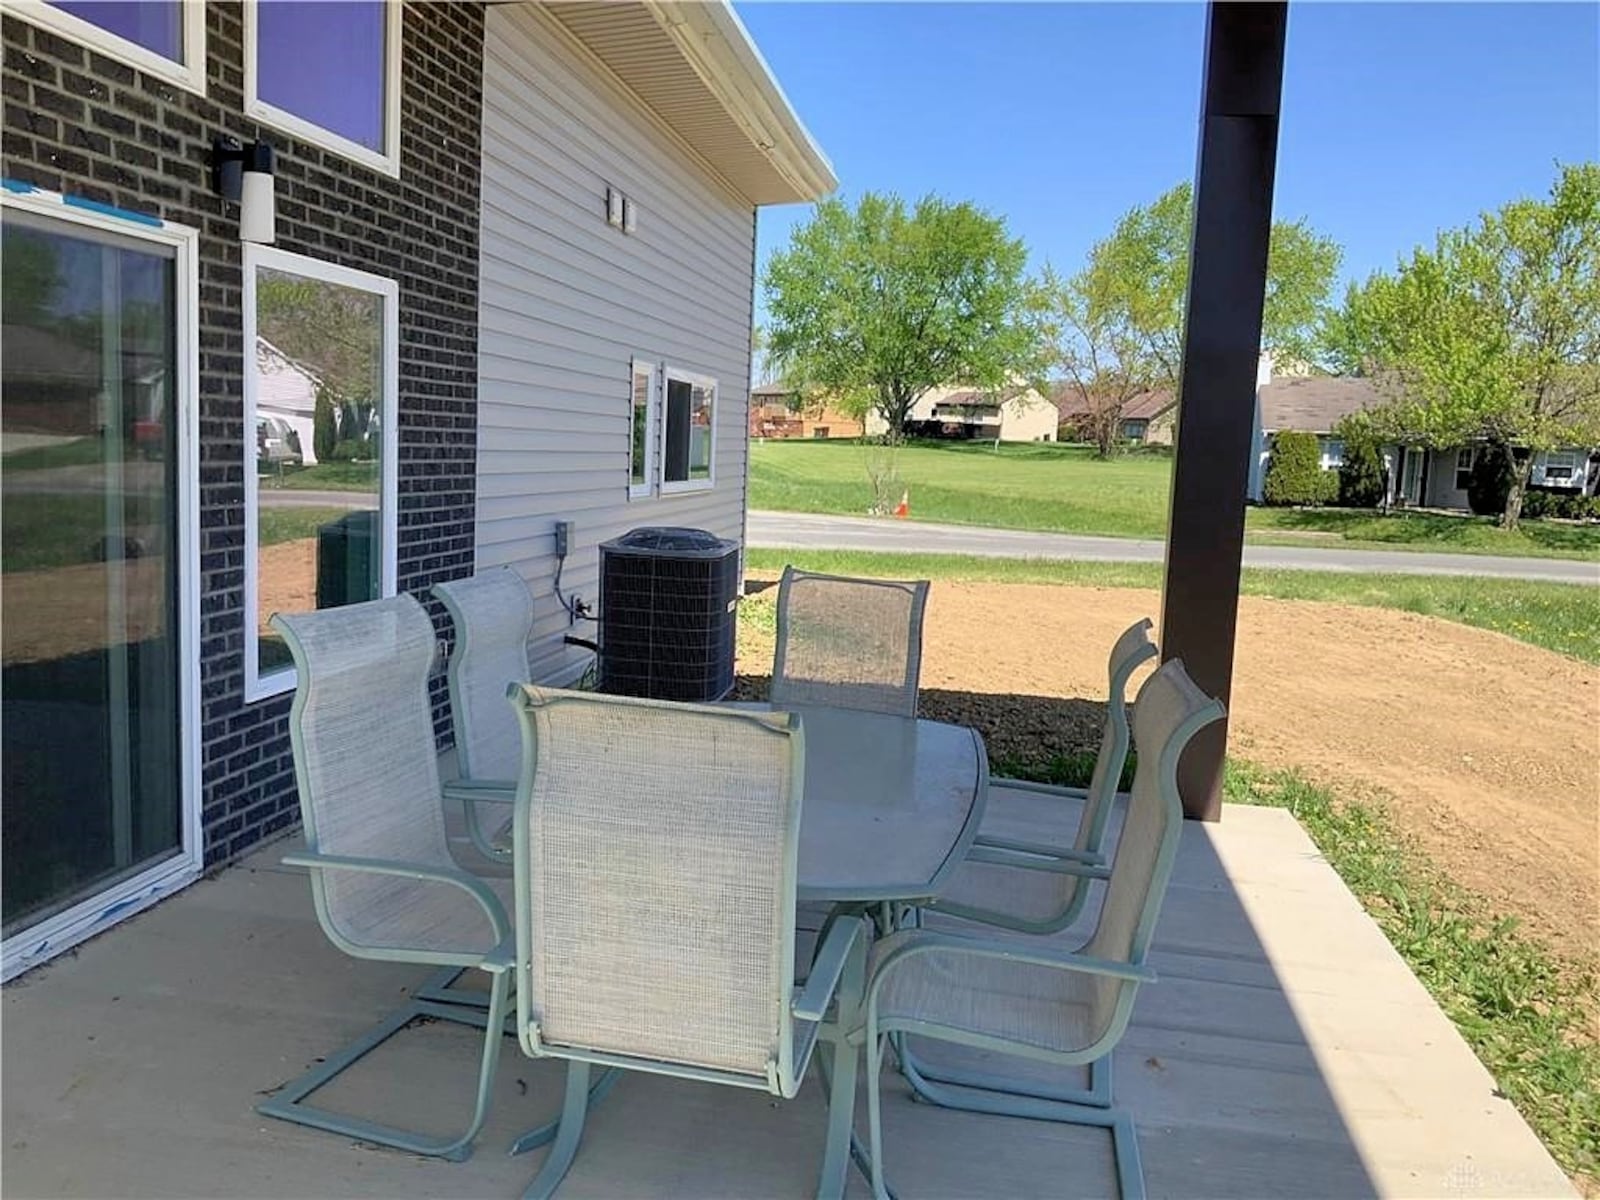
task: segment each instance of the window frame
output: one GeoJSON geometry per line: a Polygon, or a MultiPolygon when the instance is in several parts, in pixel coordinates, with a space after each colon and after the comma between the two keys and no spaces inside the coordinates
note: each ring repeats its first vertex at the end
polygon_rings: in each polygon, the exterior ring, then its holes
{"type": "Polygon", "coordinates": [[[384,150],[380,152],[259,98],[259,0],[245,0],[243,49],[244,69],[244,114],[296,138],[342,156],[378,172],[396,178],[400,176],[400,136],[403,47],[403,4],[396,0],[385,0],[384,95],[384,150]]]}
{"type": "Polygon", "coordinates": [[[295,690],[298,674],[292,665],[261,675],[259,663],[259,484],[255,430],[259,385],[255,349],[258,334],[256,284],[258,270],[265,268],[375,294],[383,300],[380,413],[379,531],[381,540],[379,597],[387,598],[398,594],[398,552],[399,286],[395,279],[268,246],[244,242],[242,249],[243,366],[244,564],[244,689],[247,704],[295,690]]]}
{"type": "Polygon", "coordinates": [[[1478,450],[1475,446],[1457,448],[1453,480],[1455,491],[1467,491],[1470,486],[1471,473],[1476,464],[1478,450]],[[1463,455],[1466,459],[1463,466],[1463,455]]]}
{"type": "Polygon", "coordinates": [[[0,980],[8,980],[184,888],[200,877],[204,854],[201,789],[200,690],[200,476],[199,279],[200,233],[199,229],[109,208],[29,186],[22,190],[0,189],[0,209],[60,222],[68,227],[158,244],[173,251],[174,270],[174,354],[173,405],[177,452],[174,504],[178,506],[176,526],[176,636],[180,649],[177,682],[180,723],[177,774],[180,782],[178,851],[0,940],[0,980]]]}
{"type": "Polygon", "coordinates": [[[720,402],[720,386],[716,378],[664,363],[660,370],[657,426],[656,469],[660,494],[669,495],[713,490],[716,482],[716,455],[720,402]],[[690,478],[680,481],[669,481],[665,476],[666,413],[668,401],[668,385],[674,380],[710,390],[711,395],[712,415],[710,430],[710,454],[707,477],[703,479],[690,478]]]}
{"type": "Polygon", "coordinates": [[[634,354],[630,363],[627,417],[628,459],[628,495],[630,499],[643,499],[654,495],[658,480],[659,448],[657,442],[660,435],[660,408],[664,403],[664,388],[660,362],[641,354],[634,354]],[[641,373],[647,374],[649,379],[646,408],[645,458],[644,482],[636,484],[634,480],[633,445],[634,389],[641,373]]]}
{"type": "Polygon", "coordinates": [[[33,24],[82,44],[94,51],[188,91],[205,96],[207,74],[205,5],[191,0],[179,0],[181,61],[171,59],[42,0],[16,0],[7,6],[8,12],[33,24]]]}

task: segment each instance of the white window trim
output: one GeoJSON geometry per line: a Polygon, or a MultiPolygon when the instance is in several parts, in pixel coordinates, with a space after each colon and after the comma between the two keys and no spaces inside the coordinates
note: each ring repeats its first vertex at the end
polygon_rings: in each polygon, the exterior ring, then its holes
{"type": "Polygon", "coordinates": [[[200,554],[198,356],[199,334],[198,230],[101,206],[85,207],[55,193],[36,190],[22,193],[0,192],[0,209],[11,209],[170,247],[174,253],[175,370],[173,402],[177,429],[177,580],[179,691],[180,848],[177,853],[114,885],[10,936],[0,947],[0,979],[10,979],[194,882],[202,872],[204,847],[201,814],[199,715],[200,554]]]}
{"type": "Polygon", "coordinates": [[[41,0],[11,0],[6,7],[10,13],[106,55],[136,69],[203,96],[206,91],[206,58],[205,5],[191,0],[181,0],[180,43],[183,62],[177,62],[41,0]]]}
{"type": "Polygon", "coordinates": [[[630,365],[627,415],[628,461],[628,495],[630,499],[648,498],[654,494],[657,482],[659,410],[662,396],[661,365],[644,354],[634,354],[630,365]],[[633,431],[634,387],[640,371],[648,371],[650,378],[647,407],[644,483],[636,485],[633,481],[632,441],[633,431]]]}
{"type": "Polygon", "coordinates": [[[264,267],[376,294],[383,298],[383,345],[381,354],[379,523],[381,542],[380,597],[393,597],[397,590],[397,522],[399,346],[399,289],[396,280],[275,248],[245,242],[243,246],[244,420],[245,560],[244,569],[244,653],[246,702],[253,702],[292,691],[298,682],[294,667],[283,667],[263,677],[259,668],[259,566],[258,562],[259,492],[254,433],[259,385],[254,349],[257,335],[255,272],[264,267]]]}
{"type": "Polygon", "coordinates": [[[720,420],[720,386],[715,378],[685,370],[669,364],[663,364],[660,374],[659,392],[658,445],[655,455],[660,479],[659,490],[664,495],[709,491],[714,488],[716,480],[716,459],[718,427],[720,420]],[[712,394],[712,421],[710,431],[710,473],[708,478],[669,482],[665,477],[665,442],[667,391],[668,383],[673,380],[689,383],[692,387],[708,388],[712,394]]]}
{"type": "Polygon", "coordinates": [[[304,141],[341,155],[381,173],[398,178],[400,174],[400,137],[402,68],[403,6],[400,0],[386,0],[384,83],[384,151],[379,152],[260,99],[258,95],[258,0],[246,0],[244,7],[244,110],[247,115],[304,141]]]}

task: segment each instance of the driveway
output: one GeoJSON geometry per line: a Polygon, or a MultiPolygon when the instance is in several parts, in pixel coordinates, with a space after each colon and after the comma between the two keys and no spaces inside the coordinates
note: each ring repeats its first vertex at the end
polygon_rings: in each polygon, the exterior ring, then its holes
{"type": "MultiPolygon", "coordinates": [[[[746,539],[753,548],[824,549],[1115,562],[1163,562],[1163,541],[1085,536],[828,515],[750,511],[746,539]]],[[[1600,585],[1600,562],[1391,550],[1246,545],[1243,564],[1252,567],[1345,572],[1475,576],[1600,585]]]]}

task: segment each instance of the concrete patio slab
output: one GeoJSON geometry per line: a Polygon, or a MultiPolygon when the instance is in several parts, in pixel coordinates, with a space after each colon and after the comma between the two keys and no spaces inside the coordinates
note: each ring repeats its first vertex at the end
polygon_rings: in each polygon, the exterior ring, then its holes
{"type": "MultiPolygon", "coordinates": [[[[1287,812],[1230,807],[1219,826],[1188,825],[1153,957],[1163,981],[1143,991],[1115,1063],[1117,1099],[1135,1116],[1151,1196],[1572,1196],[1565,1177],[1287,812]]],[[[508,1039],[489,1123],[470,1162],[444,1164],[257,1117],[251,1105],[393,1009],[427,972],[345,958],[317,930],[304,874],[278,866],[282,842],[14,983],[3,992],[3,1190],[6,1197],[107,1196],[131,1197],[518,1196],[543,1152],[512,1160],[503,1151],[515,1135],[556,1112],[562,1067],[526,1061],[508,1039]]],[[[627,1076],[593,1115],[562,1197],[798,1197],[812,1194],[824,1127],[823,1097],[812,1079],[795,1101],[664,1078],[627,1076]]],[[[890,1175],[903,1197],[1110,1195],[1114,1190],[1109,1138],[1099,1131],[949,1111],[914,1103],[891,1073],[884,1106],[890,1175]]],[[[407,1030],[318,1097],[322,1103],[442,1131],[467,1108],[475,1067],[475,1033],[431,1023],[407,1030]]],[[[851,1195],[868,1194],[853,1175],[851,1195]]]]}

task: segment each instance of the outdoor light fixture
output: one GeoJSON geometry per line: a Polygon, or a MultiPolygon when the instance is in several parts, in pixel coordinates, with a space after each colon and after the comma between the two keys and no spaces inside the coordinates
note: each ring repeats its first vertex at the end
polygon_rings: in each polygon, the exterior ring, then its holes
{"type": "Polygon", "coordinates": [[[230,135],[216,137],[213,146],[214,188],[221,196],[240,205],[240,237],[242,241],[271,244],[275,241],[274,149],[268,141],[260,140],[247,144],[230,135]]]}

